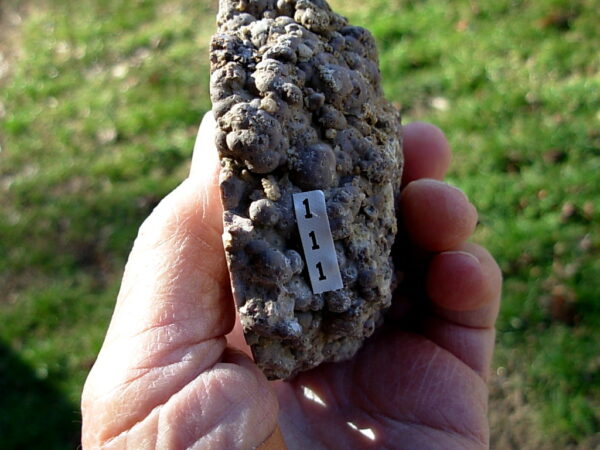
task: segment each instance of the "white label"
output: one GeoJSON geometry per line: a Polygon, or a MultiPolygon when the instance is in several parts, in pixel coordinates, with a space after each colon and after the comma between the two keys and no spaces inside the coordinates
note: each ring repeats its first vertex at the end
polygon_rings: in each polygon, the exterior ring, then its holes
{"type": "Polygon", "coordinates": [[[325,196],[321,189],[307,192],[293,194],[293,199],[296,217],[307,267],[314,294],[341,289],[343,285],[326,210],[325,196]]]}

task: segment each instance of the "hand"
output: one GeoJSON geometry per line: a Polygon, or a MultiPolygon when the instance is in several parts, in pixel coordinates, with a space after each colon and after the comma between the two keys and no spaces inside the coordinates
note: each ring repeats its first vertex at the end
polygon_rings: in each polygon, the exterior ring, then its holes
{"type": "Polygon", "coordinates": [[[415,122],[404,127],[405,168],[400,206],[401,230],[395,257],[405,276],[383,328],[368,340],[353,360],[327,365],[302,373],[290,382],[268,382],[249,357],[238,325],[232,333],[236,319],[222,244],[222,211],[218,189],[218,158],[213,144],[214,120],[207,114],[200,128],[189,178],[160,203],[141,228],[127,264],[115,311],[102,349],[87,380],[82,399],[84,448],[100,446],[142,448],[247,448],[282,445],[280,429],[289,448],[361,448],[365,447],[462,449],[487,447],[488,440],[486,380],[494,343],[494,325],[500,301],[501,274],[494,260],[484,248],[465,242],[476,226],[476,211],[460,191],[440,182],[449,165],[450,151],[442,132],[430,125],[415,122]]]}

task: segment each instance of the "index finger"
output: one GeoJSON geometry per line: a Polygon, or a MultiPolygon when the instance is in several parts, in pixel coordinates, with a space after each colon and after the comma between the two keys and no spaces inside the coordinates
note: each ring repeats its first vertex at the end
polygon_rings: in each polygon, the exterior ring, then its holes
{"type": "Polygon", "coordinates": [[[451,162],[451,152],[449,144],[443,132],[437,127],[431,124],[423,122],[414,122],[403,126],[403,150],[405,163],[402,178],[402,186],[406,185],[412,181],[423,178],[427,178],[443,180],[451,162]]]}

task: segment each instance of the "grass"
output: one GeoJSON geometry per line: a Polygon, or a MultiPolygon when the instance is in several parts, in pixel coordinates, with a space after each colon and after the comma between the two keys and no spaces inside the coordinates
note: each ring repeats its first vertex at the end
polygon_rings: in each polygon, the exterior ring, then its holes
{"type": "MultiPolygon", "coordinates": [[[[204,0],[81,1],[33,2],[9,39],[18,52],[13,54],[10,77],[2,82],[0,98],[0,272],[0,391],[11,393],[0,397],[0,429],[7,449],[39,445],[51,448],[73,447],[79,428],[78,405],[82,384],[100,346],[110,316],[124,262],[139,225],[159,200],[185,176],[197,126],[203,113],[209,109],[207,41],[213,30],[213,4],[204,0]]],[[[600,314],[600,117],[600,60],[596,2],[559,0],[475,2],[398,1],[344,2],[331,2],[354,21],[371,29],[377,37],[386,92],[401,105],[405,120],[430,120],[445,130],[455,152],[450,180],[466,191],[481,211],[476,239],[496,254],[506,278],[504,301],[498,325],[498,348],[493,382],[519,394],[530,409],[528,436],[518,448],[563,448],[567,445],[584,445],[600,433],[600,360],[598,354],[600,314]]],[[[504,399],[493,395],[491,407],[502,411],[504,399]]],[[[492,436],[499,443],[505,430],[495,429],[492,436]]],[[[5,11],[18,6],[8,1],[5,11]]]]}

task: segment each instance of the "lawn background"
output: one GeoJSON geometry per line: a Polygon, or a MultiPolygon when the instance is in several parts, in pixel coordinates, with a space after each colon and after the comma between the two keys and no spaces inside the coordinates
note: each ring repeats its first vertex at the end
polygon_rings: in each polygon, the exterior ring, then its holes
{"type": "MultiPolygon", "coordinates": [[[[95,0],[32,1],[2,0],[0,7],[0,417],[0,448],[72,448],[77,445],[80,422],[78,407],[83,381],[96,356],[109,320],[126,257],[139,225],[161,198],[186,176],[197,125],[209,104],[207,42],[214,29],[214,2],[185,0],[95,0]]],[[[505,275],[505,294],[498,326],[498,348],[493,365],[490,411],[493,448],[600,448],[600,4],[597,0],[467,1],[334,0],[332,4],[356,23],[371,29],[378,40],[385,91],[401,107],[405,121],[430,120],[445,130],[455,153],[450,181],[466,191],[481,212],[475,240],[489,247],[497,257],[505,275]]]]}

